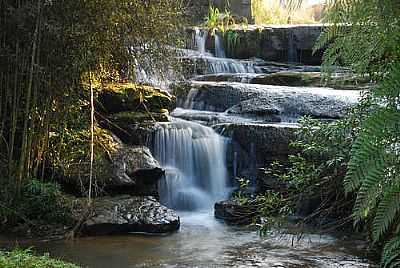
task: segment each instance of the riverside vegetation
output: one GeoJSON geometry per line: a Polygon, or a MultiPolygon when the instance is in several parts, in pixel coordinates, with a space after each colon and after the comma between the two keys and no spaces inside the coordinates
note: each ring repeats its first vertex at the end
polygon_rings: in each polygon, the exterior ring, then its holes
{"type": "MultiPolygon", "coordinates": [[[[301,121],[302,128],[297,132],[297,138],[291,145],[300,150],[298,154],[290,156],[289,167],[284,168],[276,162],[267,172],[290,184],[291,195],[280,197],[286,202],[291,200],[291,196],[301,193],[319,196],[321,205],[312,216],[332,217],[339,220],[332,224],[337,227],[353,221],[355,229],[362,230],[368,234],[371,248],[381,256],[380,267],[400,267],[400,190],[398,141],[399,143],[399,114],[400,66],[399,57],[400,23],[399,19],[400,9],[398,1],[357,1],[333,0],[328,2],[327,14],[324,21],[331,24],[324,32],[316,45],[316,49],[327,47],[324,56],[324,69],[328,75],[335,66],[344,66],[361,75],[370,77],[377,85],[365,95],[357,108],[349,112],[348,118],[329,123],[306,118],[301,121]]],[[[268,204],[273,207],[266,216],[279,214],[280,210],[279,202],[273,201],[268,204]]]]}

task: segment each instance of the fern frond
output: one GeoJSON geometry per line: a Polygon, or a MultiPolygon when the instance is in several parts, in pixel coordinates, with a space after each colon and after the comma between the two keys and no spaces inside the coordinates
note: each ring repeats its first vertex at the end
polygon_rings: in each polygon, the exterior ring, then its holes
{"type": "Polygon", "coordinates": [[[386,191],[383,198],[379,204],[374,220],[373,225],[373,236],[374,242],[378,242],[389,230],[394,221],[400,212],[400,186],[398,185],[386,191]]]}
{"type": "Polygon", "coordinates": [[[381,267],[386,268],[398,268],[400,263],[400,236],[398,233],[398,235],[387,243],[384,248],[381,261],[381,267]]]}
{"type": "Polygon", "coordinates": [[[391,150],[392,137],[397,134],[400,121],[400,112],[394,109],[390,109],[383,107],[371,115],[365,122],[363,126],[364,131],[359,136],[354,143],[351,153],[351,157],[348,166],[348,171],[344,183],[345,189],[347,193],[357,190],[357,196],[353,211],[353,215],[356,221],[360,220],[367,217],[372,209],[376,207],[379,201],[379,198],[390,183],[387,179],[387,170],[394,165],[396,158],[394,154],[391,150]]]}
{"type": "Polygon", "coordinates": [[[384,171],[387,160],[383,157],[389,156],[387,154],[387,146],[384,142],[388,137],[388,133],[396,133],[400,123],[400,112],[394,109],[388,109],[384,107],[378,110],[367,119],[363,125],[364,130],[354,142],[351,153],[352,156],[348,164],[348,172],[344,181],[345,189],[347,193],[353,192],[359,188],[366,181],[370,186],[374,183],[376,183],[377,176],[381,176],[384,171]]]}

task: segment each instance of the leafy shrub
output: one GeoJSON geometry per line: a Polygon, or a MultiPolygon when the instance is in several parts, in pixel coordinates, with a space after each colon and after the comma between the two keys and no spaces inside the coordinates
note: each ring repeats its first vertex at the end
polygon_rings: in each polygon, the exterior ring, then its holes
{"type": "MultiPolygon", "coordinates": [[[[61,191],[59,185],[54,183],[44,183],[34,179],[31,180],[22,187],[21,193],[18,197],[14,198],[13,203],[0,208],[0,217],[5,223],[9,222],[20,222],[30,224],[37,224],[41,223],[50,224],[68,224],[72,222],[71,213],[71,207],[70,202],[61,191]]],[[[2,202],[3,204],[7,204],[7,202],[2,202]]]]}
{"type": "Polygon", "coordinates": [[[31,250],[24,250],[16,249],[10,252],[4,252],[0,251],[0,267],[3,268],[79,268],[79,266],[59,260],[53,259],[47,254],[42,256],[35,256],[31,250]]]}
{"type": "MultiPolygon", "coordinates": [[[[347,164],[350,158],[351,147],[360,130],[360,122],[369,112],[371,108],[371,96],[365,95],[360,104],[351,111],[346,118],[334,121],[323,121],[304,116],[299,122],[301,126],[296,134],[296,139],[290,145],[299,153],[289,156],[289,164],[283,165],[278,162],[273,163],[266,171],[268,175],[276,178],[288,184],[289,188],[289,199],[291,200],[305,196],[308,198],[319,197],[321,205],[309,219],[318,218],[329,217],[348,221],[354,201],[353,196],[346,196],[343,183],[347,170],[347,164]]],[[[292,202],[292,209],[294,209],[294,202],[292,202]]]]}
{"type": "Polygon", "coordinates": [[[220,32],[224,33],[228,28],[236,23],[234,18],[232,14],[227,10],[226,9],[223,13],[216,7],[210,6],[208,11],[208,15],[206,16],[204,24],[206,28],[207,28],[211,30],[211,34],[214,35],[216,31],[220,31],[220,32]]]}

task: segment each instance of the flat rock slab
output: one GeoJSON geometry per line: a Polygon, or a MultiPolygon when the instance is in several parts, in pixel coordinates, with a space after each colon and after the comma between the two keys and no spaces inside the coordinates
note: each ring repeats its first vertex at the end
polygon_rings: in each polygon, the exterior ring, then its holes
{"type": "Polygon", "coordinates": [[[200,110],[216,111],[221,112],[226,111],[231,114],[251,116],[260,116],[273,117],[275,122],[278,116],[279,120],[287,122],[287,118],[297,118],[306,115],[316,118],[336,119],[344,117],[347,110],[355,105],[358,101],[361,92],[353,90],[335,90],[330,88],[312,87],[297,87],[262,85],[222,82],[192,82],[191,89],[188,94],[185,103],[185,108],[200,110]]]}
{"type": "Polygon", "coordinates": [[[142,197],[119,196],[115,197],[106,197],[95,199],[92,216],[83,224],[82,233],[89,236],[102,235],[108,235],[132,233],[145,233],[158,234],[174,232],[178,230],[180,226],[180,219],[174,211],[162,205],[154,197],[142,197]]]}

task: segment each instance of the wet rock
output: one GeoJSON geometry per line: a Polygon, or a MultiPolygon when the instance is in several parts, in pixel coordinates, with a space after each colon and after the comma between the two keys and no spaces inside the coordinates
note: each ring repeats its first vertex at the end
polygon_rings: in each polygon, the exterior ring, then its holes
{"type": "Polygon", "coordinates": [[[115,197],[107,197],[94,199],[93,212],[89,218],[83,225],[82,229],[82,233],[89,236],[100,235],[109,235],[131,233],[135,232],[152,233],[169,233],[178,230],[180,226],[180,220],[174,211],[162,205],[152,197],[142,197],[119,196],[115,197]]]}
{"type": "Polygon", "coordinates": [[[233,200],[228,200],[224,201],[216,202],[214,207],[215,211],[214,214],[217,219],[220,219],[229,224],[238,225],[246,225],[252,223],[252,218],[250,217],[252,208],[247,206],[244,206],[233,200]]]}
{"type": "Polygon", "coordinates": [[[105,182],[105,190],[110,193],[119,194],[126,193],[143,196],[148,195],[157,195],[158,192],[157,187],[157,182],[164,176],[165,172],[160,166],[157,160],[152,155],[149,149],[144,146],[129,146],[119,142],[115,153],[111,157],[112,167],[112,175],[109,181],[105,182]]]}
{"type": "Polygon", "coordinates": [[[140,85],[131,83],[110,83],[100,87],[99,99],[100,105],[99,109],[106,114],[112,114],[129,111],[138,112],[158,112],[163,109],[172,110],[175,106],[175,99],[168,92],[149,86],[140,85]]]}
{"type": "Polygon", "coordinates": [[[233,142],[238,144],[241,150],[245,151],[247,155],[254,157],[252,161],[257,163],[262,166],[264,163],[279,160],[286,159],[288,155],[295,152],[289,147],[290,142],[295,139],[295,132],[300,127],[296,124],[266,124],[244,123],[232,123],[230,124],[219,124],[213,127],[218,133],[231,138],[233,142]]]}
{"type": "MultiPolygon", "coordinates": [[[[313,65],[321,65],[323,50],[313,53],[313,48],[323,29],[323,25],[290,25],[284,26],[280,25],[274,26],[250,26],[244,28],[238,27],[229,31],[234,32],[240,42],[237,42],[233,48],[226,51],[228,57],[232,58],[245,59],[255,57],[270,61],[287,62],[295,62],[313,65]]],[[[206,47],[207,50],[212,50],[211,44],[206,47]]],[[[231,35],[226,34],[225,38],[231,35]]]]}
{"type": "MultiPolygon", "coordinates": [[[[109,130],[117,136],[125,144],[134,146],[138,145],[143,146],[148,145],[153,135],[158,128],[158,123],[153,121],[154,120],[148,117],[149,121],[140,122],[136,122],[131,118],[133,120],[122,120],[122,118],[116,118],[112,115],[105,120],[100,121],[101,126],[109,130]]],[[[164,120],[164,114],[160,119],[164,120]]]]}
{"type": "Polygon", "coordinates": [[[185,108],[190,108],[200,110],[218,111],[221,112],[226,111],[231,114],[236,114],[250,116],[266,115],[266,121],[270,115],[276,115],[283,121],[287,121],[288,118],[296,118],[306,115],[316,118],[336,119],[345,116],[347,110],[358,102],[360,91],[334,90],[327,88],[270,86],[268,85],[259,85],[238,83],[216,82],[192,82],[192,88],[187,97],[185,108]]]}

